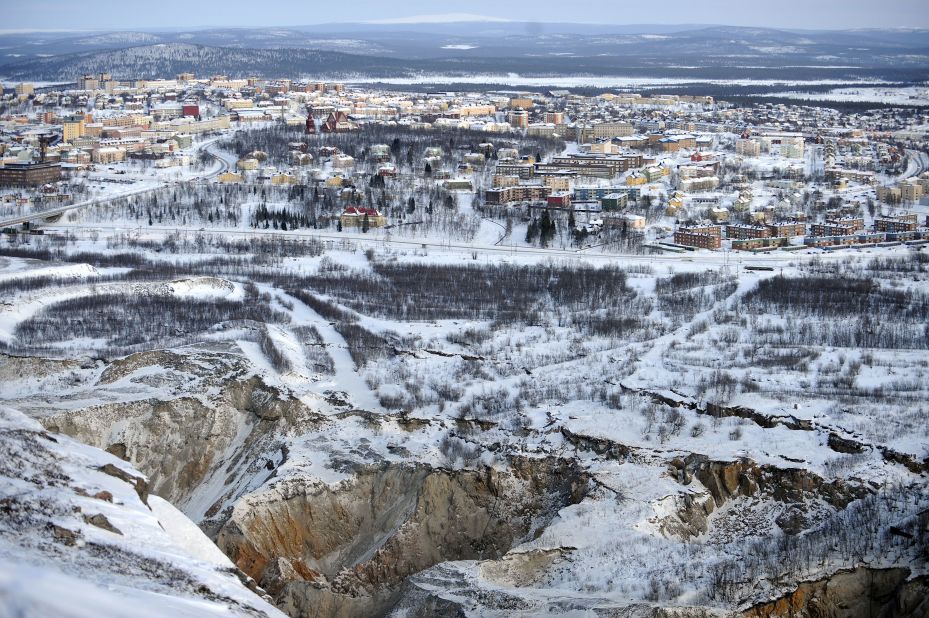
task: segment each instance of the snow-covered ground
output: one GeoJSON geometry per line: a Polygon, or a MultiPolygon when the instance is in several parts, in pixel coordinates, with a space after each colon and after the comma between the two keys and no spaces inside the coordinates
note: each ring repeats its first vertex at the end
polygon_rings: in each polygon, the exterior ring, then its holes
{"type": "MultiPolygon", "coordinates": [[[[803,317],[745,303],[763,282],[833,272],[850,279],[867,274],[888,293],[901,287],[923,295],[927,281],[915,250],[900,246],[869,254],[854,251],[745,256],[743,263],[710,251],[681,256],[628,256],[474,246],[416,247],[357,234],[339,249],[268,261],[251,275],[198,275],[147,282],[94,281],[110,271],[87,264],[51,264],[15,257],[0,262],[0,283],[61,277],[41,289],[13,291],[4,309],[3,340],[15,348],[19,326],[66,299],[125,293],[129,298],[171,298],[188,303],[268,304],[275,316],[262,328],[285,365],[274,362],[252,322],[237,322],[153,344],[155,351],[100,359],[107,340],[70,338],[60,361],[3,357],[1,399],[56,427],[60,426],[100,445],[123,444],[140,467],[152,465],[160,491],[171,495],[188,517],[215,532],[231,513],[271,508],[297,486],[320,492],[350,492],[362,470],[396,467],[509,472],[511,458],[568,458],[591,477],[581,500],[562,506],[538,537],[519,539],[502,561],[448,562],[417,577],[443,576],[489,595],[516,595],[533,612],[557,599],[571,598],[581,607],[619,607],[648,600],[673,606],[696,605],[720,612],[735,605],[734,597],[712,597],[718,572],[737,573],[744,555],[759,555],[762,583],[752,591],[736,587],[731,594],[752,603],[789,590],[792,580],[825,576],[853,563],[818,530],[873,507],[880,527],[902,522],[924,506],[924,479],[906,467],[922,465],[929,448],[919,406],[929,380],[922,348],[854,348],[803,342],[765,346],[763,335],[803,317]],[[489,306],[475,317],[447,307],[434,319],[406,318],[388,295],[381,304],[364,300],[398,284],[389,268],[463,266],[502,274],[515,267],[567,278],[562,269],[624,267],[626,290],[605,288],[586,304],[557,306],[544,294],[538,301],[547,312],[534,323],[495,320],[489,306]],[[792,567],[786,579],[776,568],[778,543],[791,543],[796,521],[803,522],[820,563],[792,567]],[[744,488],[714,499],[711,466],[741,466],[744,488]],[[629,326],[600,333],[584,325],[598,316],[629,319],[629,326]],[[868,503],[875,488],[905,487],[896,503],[868,503]],[[530,556],[555,556],[528,576],[515,566],[530,556]],[[776,499],[778,483],[799,483],[799,493],[776,499]],[[691,507],[716,500],[716,507],[696,516],[691,507]],[[671,472],[678,461],[701,480],[671,472]],[[746,264],[773,266],[771,271],[744,271],[746,264]],[[243,396],[257,381],[265,394],[243,396]],[[375,288],[355,287],[352,282],[367,278],[375,288]],[[368,332],[360,349],[354,327],[368,332]],[[326,277],[340,283],[313,291],[326,277]],[[674,573],[688,563],[687,578],[674,573]]],[[[853,539],[872,565],[913,565],[910,546],[884,546],[879,528],[853,539]]],[[[169,506],[155,501],[152,514],[201,560],[220,559],[169,506]]],[[[197,264],[194,255],[142,252],[152,260],[197,264]]],[[[107,252],[105,240],[87,238],[72,250],[107,252]]],[[[449,302],[443,289],[416,302],[449,302]]],[[[843,320],[817,315],[822,328],[836,328],[843,320]]],[[[59,575],[44,575],[52,588],[64,585],[59,575]]],[[[461,295],[484,293],[473,285],[461,295]]]]}
{"type": "Polygon", "coordinates": [[[905,87],[871,87],[863,85],[862,87],[832,89],[825,92],[810,93],[799,90],[790,90],[762,95],[772,97],[794,99],[801,101],[828,101],[871,102],[876,103],[929,106],[929,89],[926,85],[905,87]]]}
{"type": "Polygon", "coordinates": [[[116,617],[199,617],[212,614],[275,617],[284,615],[242,584],[235,567],[193,523],[162,498],[147,495],[144,476],[120,459],[61,435],[50,435],[36,422],[9,407],[0,407],[0,440],[4,455],[0,471],[0,494],[6,513],[0,522],[0,613],[7,616],[116,617]]]}

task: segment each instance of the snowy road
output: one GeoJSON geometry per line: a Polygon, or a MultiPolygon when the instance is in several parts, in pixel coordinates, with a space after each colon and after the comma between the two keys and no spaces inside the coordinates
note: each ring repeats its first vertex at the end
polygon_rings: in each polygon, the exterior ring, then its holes
{"type": "MultiPolygon", "coordinates": [[[[763,265],[775,268],[810,259],[836,260],[877,250],[873,249],[851,249],[831,251],[812,249],[794,252],[744,253],[697,251],[685,253],[647,255],[638,254],[594,253],[587,251],[447,242],[428,239],[421,240],[388,238],[383,232],[372,230],[370,234],[345,232],[303,231],[292,231],[212,227],[204,230],[186,229],[190,233],[216,234],[228,239],[239,239],[276,237],[297,240],[317,240],[336,248],[335,243],[355,243],[362,248],[405,250],[429,250],[447,254],[459,254],[470,261],[475,253],[480,257],[495,257],[518,256],[544,259],[577,260],[598,263],[619,263],[624,262],[685,264],[690,262],[721,267],[727,266],[737,270],[743,265],[763,265]]],[[[166,237],[182,231],[176,226],[109,225],[97,223],[57,223],[44,226],[47,230],[73,233],[79,236],[83,230],[89,233],[139,233],[148,238],[166,237]]],[[[879,251],[906,250],[903,246],[879,251]]]]}

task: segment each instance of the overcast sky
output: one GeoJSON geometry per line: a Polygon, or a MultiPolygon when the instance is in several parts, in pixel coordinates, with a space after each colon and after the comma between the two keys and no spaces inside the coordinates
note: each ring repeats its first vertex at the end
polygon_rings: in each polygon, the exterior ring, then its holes
{"type": "Polygon", "coordinates": [[[304,0],[0,0],[0,30],[38,29],[82,29],[165,28],[283,26],[390,19],[459,11],[496,18],[521,21],[639,24],[716,24],[791,28],[834,29],[869,27],[929,27],[929,0],[772,0],[663,0],[659,2],[636,0],[545,0],[522,1],[477,0],[451,5],[433,0],[355,0],[348,2],[304,0]]]}

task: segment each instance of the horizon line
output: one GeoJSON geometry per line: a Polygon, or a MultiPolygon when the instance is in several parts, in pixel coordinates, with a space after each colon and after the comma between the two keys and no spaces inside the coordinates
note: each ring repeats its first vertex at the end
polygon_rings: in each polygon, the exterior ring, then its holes
{"type": "Polygon", "coordinates": [[[141,32],[145,33],[160,32],[186,32],[210,30],[246,30],[269,29],[297,30],[308,27],[333,26],[436,26],[461,24],[560,25],[636,28],[657,27],[706,28],[719,27],[791,31],[820,32],[889,31],[929,31],[929,26],[891,26],[814,28],[789,26],[745,25],[715,22],[682,22],[596,23],[580,21],[550,20],[515,20],[468,14],[455,14],[451,16],[439,15],[424,15],[374,20],[309,22],[294,26],[276,24],[254,25],[232,25],[204,24],[193,26],[160,25],[156,26],[138,26],[124,25],[99,28],[84,27],[80,28],[0,28],[0,35],[33,34],[44,34],[141,32]],[[453,16],[466,18],[443,20],[439,18],[453,16]]]}

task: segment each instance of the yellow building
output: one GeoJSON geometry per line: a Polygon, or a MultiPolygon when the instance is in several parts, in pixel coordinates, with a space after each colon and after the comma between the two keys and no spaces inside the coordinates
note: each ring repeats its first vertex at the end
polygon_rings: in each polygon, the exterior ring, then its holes
{"type": "Polygon", "coordinates": [[[83,118],[79,119],[65,120],[62,125],[63,129],[63,140],[69,143],[85,135],[85,124],[83,118]]]}
{"type": "Polygon", "coordinates": [[[457,109],[460,117],[488,116],[493,115],[496,111],[496,107],[493,105],[471,105],[469,106],[462,106],[457,109]]]}
{"type": "Polygon", "coordinates": [[[617,152],[616,146],[610,141],[600,142],[590,144],[590,154],[613,154],[617,152]]]}
{"type": "Polygon", "coordinates": [[[386,226],[386,218],[377,209],[351,206],[348,206],[340,217],[340,222],[343,229],[348,228],[363,228],[366,220],[368,228],[376,228],[386,226]]]}
{"type": "Polygon", "coordinates": [[[519,183],[519,177],[515,176],[505,175],[492,175],[492,186],[495,188],[502,188],[506,187],[515,186],[519,183]]]}
{"type": "Polygon", "coordinates": [[[234,172],[228,171],[217,177],[218,182],[226,184],[240,183],[243,182],[243,174],[234,172]]]}
{"type": "Polygon", "coordinates": [[[662,166],[650,166],[645,169],[644,174],[648,182],[653,182],[659,180],[661,177],[668,176],[670,171],[669,168],[662,166]]]}
{"type": "Polygon", "coordinates": [[[709,216],[711,220],[717,223],[720,223],[729,221],[729,212],[727,208],[721,207],[714,207],[709,210],[709,216]]]}
{"type": "Polygon", "coordinates": [[[293,185],[297,183],[297,178],[293,174],[285,173],[281,173],[271,176],[271,185],[293,185]]]}
{"type": "Polygon", "coordinates": [[[923,194],[923,189],[916,179],[909,179],[900,184],[901,193],[903,201],[917,201],[923,194]]]}
{"type": "Polygon", "coordinates": [[[110,147],[103,147],[97,149],[92,152],[92,159],[95,163],[104,164],[110,164],[126,160],[126,151],[124,148],[110,147]]]}
{"type": "Polygon", "coordinates": [[[543,185],[549,187],[554,191],[569,191],[571,182],[570,177],[546,176],[543,180],[543,185]]]}
{"type": "Polygon", "coordinates": [[[254,103],[252,100],[242,99],[227,99],[224,103],[224,107],[228,110],[242,109],[246,109],[254,107],[254,103]]]}

